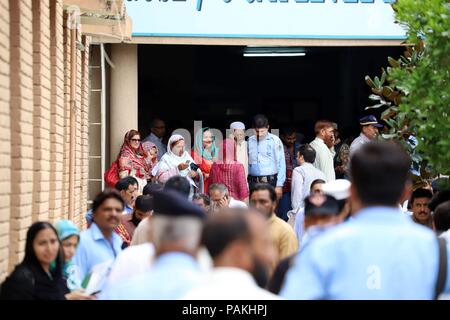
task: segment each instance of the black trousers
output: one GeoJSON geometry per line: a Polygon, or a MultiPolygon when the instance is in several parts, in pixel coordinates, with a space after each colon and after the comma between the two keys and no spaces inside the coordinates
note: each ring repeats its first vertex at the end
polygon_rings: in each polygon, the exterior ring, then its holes
{"type": "Polygon", "coordinates": [[[254,176],[248,176],[249,189],[251,190],[255,184],[260,183],[268,183],[274,187],[275,189],[277,182],[277,175],[275,174],[276,175],[266,176],[262,176],[258,177],[254,176]]]}

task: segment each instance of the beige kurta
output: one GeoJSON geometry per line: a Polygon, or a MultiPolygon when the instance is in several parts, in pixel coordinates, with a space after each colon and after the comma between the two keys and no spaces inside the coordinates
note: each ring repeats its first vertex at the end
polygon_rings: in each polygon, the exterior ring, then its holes
{"type": "Polygon", "coordinates": [[[316,154],[314,165],[315,167],[324,173],[326,177],[328,182],[335,180],[334,161],[334,155],[335,155],[334,151],[327,146],[322,139],[316,137],[309,145],[315,150],[316,154]]]}
{"type": "Polygon", "coordinates": [[[246,179],[248,175],[248,156],[247,143],[246,141],[242,141],[239,145],[239,143],[236,143],[236,160],[241,163],[242,163],[244,167],[246,179]]]}
{"type": "Polygon", "coordinates": [[[268,221],[270,231],[273,243],[278,256],[276,263],[277,265],[280,260],[291,255],[292,255],[298,251],[298,242],[295,234],[292,227],[286,222],[280,218],[273,214],[268,221]]]}

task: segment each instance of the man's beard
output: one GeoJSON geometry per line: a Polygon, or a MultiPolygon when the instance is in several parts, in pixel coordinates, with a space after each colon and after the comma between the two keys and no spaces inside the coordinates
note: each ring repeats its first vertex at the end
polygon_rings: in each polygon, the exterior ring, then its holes
{"type": "Polygon", "coordinates": [[[264,288],[265,288],[268,282],[268,274],[267,269],[264,265],[257,257],[253,257],[253,261],[254,267],[251,273],[255,281],[259,287],[264,288]]]}
{"type": "Polygon", "coordinates": [[[334,140],[331,138],[327,138],[329,139],[324,140],[325,145],[326,144],[328,148],[330,148],[334,146],[334,140]]]}

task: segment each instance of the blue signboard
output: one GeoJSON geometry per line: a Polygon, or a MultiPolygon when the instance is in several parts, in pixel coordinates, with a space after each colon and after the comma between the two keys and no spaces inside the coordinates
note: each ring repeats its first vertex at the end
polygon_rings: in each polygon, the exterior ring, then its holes
{"type": "Polygon", "coordinates": [[[394,22],[394,13],[389,0],[127,0],[126,5],[127,11],[133,22],[133,36],[216,37],[239,38],[294,38],[317,39],[405,39],[405,30],[399,25],[394,22]]]}

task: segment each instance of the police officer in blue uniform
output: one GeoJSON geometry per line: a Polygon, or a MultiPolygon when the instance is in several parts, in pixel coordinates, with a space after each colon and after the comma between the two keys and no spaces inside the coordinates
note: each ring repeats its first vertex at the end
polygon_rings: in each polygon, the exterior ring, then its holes
{"type": "Polygon", "coordinates": [[[286,167],[284,151],[282,142],[278,136],[269,133],[269,122],[266,116],[260,114],[255,116],[253,120],[253,127],[256,134],[250,137],[248,141],[249,165],[249,174],[248,179],[250,190],[254,184],[262,182],[271,184],[275,189],[278,199],[280,199],[282,195],[282,190],[286,177],[286,167]]]}
{"type": "Polygon", "coordinates": [[[445,265],[449,265],[450,247],[436,236],[430,229],[417,224],[400,212],[398,202],[408,190],[408,173],[411,162],[410,157],[396,144],[384,142],[369,142],[356,151],[352,158],[350,167],[352,180],[351,193],[351,201],[356,213],[354,218],[333,228],[317,237],[301,250],[295,259],[294,265],[288,272],[285,284],[281,291],[281,296],[290,299],[432,299],[437,297],[440,292],[450,292],[450,283],[445,265]]]}

